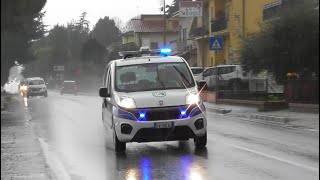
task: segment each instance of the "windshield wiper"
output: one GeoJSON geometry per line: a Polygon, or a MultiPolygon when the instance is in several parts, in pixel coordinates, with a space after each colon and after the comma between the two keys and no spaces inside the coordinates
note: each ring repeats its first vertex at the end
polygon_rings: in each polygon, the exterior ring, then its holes
{"type": "Polygon", "coordinates": [[[164,85],[163,81],[160,80],[159,67],[157,65],[157,67],[158,81],[161,85],[163,89],[165,89],[165,85],[164,85]]]}
{"type": "Polygon", "coordinates": [[[188,86],[190,86],[190,82],[188,82],[188,81],[184,74],[180,71],[179,72],[178,68],[175,66],[172,67],[179,73],[186,83],[188,83],[187,87],[188,86]]]}

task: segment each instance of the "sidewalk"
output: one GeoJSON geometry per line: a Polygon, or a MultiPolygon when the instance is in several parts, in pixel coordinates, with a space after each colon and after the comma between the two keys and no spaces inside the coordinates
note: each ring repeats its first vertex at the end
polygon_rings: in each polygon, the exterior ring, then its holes
{"type": "Polygon", "coordinates": [[[319,130],[319,113],[309,113],[297,112],[293,112],[288,109],[276,111],[266,112],[259,112],[257,107],[244,106],[220,104],[216,104],[204,102],[205,106],[207,109],[207,111],[221,114],[225,114],[229,116],[249,118],[250,119],[257,119],[261,120],[278,122],[287,124],[293,126],[301,127],[311,129],[319,130]]]}
{"type": "Polygon", "coordinates": [[[13,180],[22,179],[38,180],[47,179],[54,179],[54,178],[51,172],[48,168],[45,161],[40,144],[36,136],[33,131],[31,122],[24,119],[24,114],[18,111],[13,112],[5,111],[1,111],[1,179],[15,179],[13,180]]]}

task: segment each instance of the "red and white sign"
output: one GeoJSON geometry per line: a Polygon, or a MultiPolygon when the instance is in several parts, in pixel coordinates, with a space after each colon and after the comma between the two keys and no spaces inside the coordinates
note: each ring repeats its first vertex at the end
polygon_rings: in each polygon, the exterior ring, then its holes
{"type": "Polygon", "coordinates": [[[202,16],[202,12],[203,2],[201,1],[181,1],[179,4],[179,16],[182,17],[198,17],[202,16]]]}

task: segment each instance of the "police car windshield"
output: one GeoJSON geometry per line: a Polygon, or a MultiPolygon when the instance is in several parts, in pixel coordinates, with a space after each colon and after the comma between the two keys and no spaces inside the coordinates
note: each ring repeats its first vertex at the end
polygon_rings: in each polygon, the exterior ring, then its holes
{"type": "Polygon", "coordinates": [[[185,63],[154,63],[150,64],[141,64],[124,66],[120,66],[116,68],[116,78],[115,85],[116,91],[123,92],[151,91],[153,90],[176,89],[181,89],[193,87],[195,86],[192,76],[190,72],[185,63]]]}

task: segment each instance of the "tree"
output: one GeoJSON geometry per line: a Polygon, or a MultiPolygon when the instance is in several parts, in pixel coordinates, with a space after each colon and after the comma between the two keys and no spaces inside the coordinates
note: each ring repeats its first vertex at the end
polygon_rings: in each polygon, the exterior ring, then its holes
{"type": "Polygon", "coordinates": [[[115,26],[120,30],[120,34],[121,33],[125,32],[125,24],[121,19],[117,17],[113,17],[112,19],[115,23],[115,26]]]}
{"type": "Polygon", "coordinates": [[[90,23],[87,19],[86,21],[87,12],[83,12],[83,14],[82,12],[77,23],[76,22],[76,26],[81,33],[83,31],[87,33],[91,30],[89,30],[89,25],[90,23]]]}
{"type": "Polygon", "coordinates": [[[273,73],[278,81],[284,80],[285,74],[289,72],[301,72],[305,67],[318,74],[319,72],[319,10],[315,8],[314,4],[310,1],[302,1],[297,0],[284,3],[279,18],[279,19],[263,24],[261,32],[253,35],[244,40],[244,44],[240,53],[240,60],[245,66],[247,70],[252,70],[255,74],[263,70],[267,70],[273,73]]]}
{"type": "Polygon", "coordinates": [[[42,37],[45,31],[45,27],[42,22],[42,18],[44,15],[43,8],[46,3],[46,0],[31,0],[27,1],[13,0],[1,0],[1,84],[4,84],[7,80],[10,67],[13,66],[15,61],[17,61],[20,63],[25,63],[33,59],[30,55],[30,51],[28,50],[32,42],[42,37]]]}
{"type": "Polygon", "coordinates": [[[86,41],[83,45],[81,51],[81,59],[85,62],[92,62],[100,65],[105,63],[103,62],[106,54],[106,52],[105,48],[101,44],[97,42],[97,40],[93,38],[86,41]]]}
{"type": "Polygon", "coordinates": [[[112,46],[108,48],[108,50],[106,58],[107,61],[105,62],[107,63],[111,60],[122,58],[119,56],[119,52],[122,51],[134,51],[139,50],[139,47],[134,43],[121,44],[119,43],[120,44],[115,44],[112,46]]]}
{"type": "Polygon", "coordinates": [[[120,41],[121,39],[120,34],[121,36],[121,32],[120,30],[116,25],[115,21],[106,16],[102,19],[100,18],[96,24],[91,32],[92,37],[96,39],[99,43],[105,47],[107,47],[113,43],[120,41]]]}

